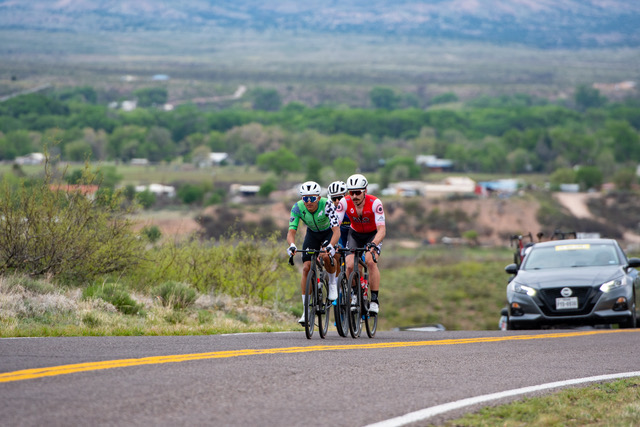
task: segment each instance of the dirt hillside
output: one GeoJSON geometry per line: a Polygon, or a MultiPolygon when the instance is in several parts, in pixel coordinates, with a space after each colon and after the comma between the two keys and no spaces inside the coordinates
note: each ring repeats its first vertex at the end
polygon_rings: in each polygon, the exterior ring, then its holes
{"type": "MultiPolygon", "coordinates": [[[[387,221],[388,239],[405,240],[420,242],[441,243],[444,239],[456,243],[470,243],[463,237],[473,230],[477,235],[477,243],[483,245],[510,245],[510,236],[531,233],[534,237],[539,231],[550,237],[554,229],[547,229],[538,222],[537,215],[540,204],[534,200],[517,197],[507,198],[490,197],[482,199],[449,200],[416,198],[396,199],[383,199],[387,221]]],[[[186,213],[175,212],[147,214],[140,217],[140,223],[146,225],[157,225],[165,238],[181,238],[204,230],[203,224],[210,229],[215,229],[214,236],[248,224],[249,230],[276,231],[286,232],[292,202],[259,203],[252,201],[239,209],[222,206],[215,206],[186,213]]],[[[588,206],[591,200],[603,197],[598,193],[558,193],[553,196],[568,214],[580,219],[604,222],[602,215],[594,214],[588,206]]],[[[640,244],[640,236],[632,230],[623,230],[625,244],[640,244]]]]}

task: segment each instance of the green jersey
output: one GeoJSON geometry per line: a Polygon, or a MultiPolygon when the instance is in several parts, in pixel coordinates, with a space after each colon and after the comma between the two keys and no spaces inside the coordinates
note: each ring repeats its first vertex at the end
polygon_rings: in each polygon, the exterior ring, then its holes
{"type": "Polygon", "coordinates": [[[289,224],[289,229],[298,230],[299,221],[301,220],[305,223],[309,230],[316,232],[323,231],[339,225],[338,218],[334,205],[325,198],[320,198],[318,205],[318,209],[313,213],[309,212],[302,199],[292,206],[289,224]]]}

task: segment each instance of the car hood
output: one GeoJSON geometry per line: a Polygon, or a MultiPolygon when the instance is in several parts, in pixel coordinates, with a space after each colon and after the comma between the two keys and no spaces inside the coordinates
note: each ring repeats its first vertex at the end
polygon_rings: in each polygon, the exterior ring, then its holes
{"type": "Polygon", "coordinates": [[[561,269],[547,269],[543,270],[519,271],[515,279],[516,282],[539,288],[553,288],[563,286],[596,286],[613,279],[619,278],[625,274],[621,266],[601,266],[597,267],[580,267],[561,269]]]}

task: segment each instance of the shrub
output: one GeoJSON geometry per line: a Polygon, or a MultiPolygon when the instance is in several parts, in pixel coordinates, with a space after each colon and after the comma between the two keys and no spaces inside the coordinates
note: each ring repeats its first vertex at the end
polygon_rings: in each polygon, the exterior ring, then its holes
{"type": "Polygon", "coordinates": [[[143,306],[135,302],[135,301],[123,287],[113,283],[97,283],[88,287],[83,290],[83,298],[88,299],[95,298],[99,298],[111,304],[120,312],[124,314],[133,315],[141,313],[143,306]]]}
{"type": "Polygon", "coordinates": [[[172,281],[168,281],[156,287],[152,292],[153,296],[158,297],[162,302],[163,306],[167,307],[170,306],[174,309],[183,309],[189,307],[195,302],[197,295],[195,290],[182,283],[172,281]]]}
{"type": "Polygon", "coordinates": [[[254,236],[243,234],[217,240],[181,242],[170,241],[146,253],[150,261],[142,266],[129,279],[139,287],[148,287],[153,288],[168,281],[189,283],[201,293],[220,294],[243,298],[249,301],[257,300],[263,303],[268,300],[278,303],[290,300],[297,292],[299,280],[296,271],[288,266],[288,259],[282,255],[281,242],[274,236],[264,239],[259,239],[254,236]]]}
{"type": "Polygon", "coordinates": [[[152,192],[147,189],[141,192],[140,192],[135,195],[135,199],[144,209],[148,209],[152,207],[156,202],[156,195],[152,192]]]}
{"type": "Polygon", "coordinates": [[[141,230],[142,234],[146,236],[148,240],[152,243],[156,243],[161,237],[162,233],[158,226],[154,225],[150,225],[152,226],[146,226],[141,230]]]}
{"type": "Polygon", "coordinates": [[[86,187],[69,187],[54,177],[55,172],[46,158],[44,178],[29,180],[23,179],[13,185],[4,180],[0,188],[0,274],[19,273],[31,276],[56,276],[77,282],[92,278],[102,274],[120,271],[137,264],[143,243],[131,230],[131,221],[127,215],[131,212],[122,208],[122,198],[116,193],[103,197],[98,191],[93,197],[86,189],[100,188],[100,183],[85,165],[80,183],[86,187]]]}

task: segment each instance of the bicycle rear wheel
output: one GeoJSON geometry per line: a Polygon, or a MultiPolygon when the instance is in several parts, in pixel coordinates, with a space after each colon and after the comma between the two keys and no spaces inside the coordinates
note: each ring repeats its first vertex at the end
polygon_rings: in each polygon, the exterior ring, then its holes
{"type": "Polygon", "coordinates": [[[348,319],[350,308],[350,291],[348,287],[347,278],[345,273],[341,272],[337,280],[338,286],[338,298],[334,307],[334,316],[336,324],[336,328],[340,336],[346,337],[349,332],[349,319],[348,319]]]}
{"type": "Polygon", "coordinates": [[[306,295],[304,308],[306,321],[305,326],[305,333],[307,338],[309,339],[313,336],[315,321],[315,312],[317,292],[317,282],[315,269],[313,269],[308,273],[306,285],[306,295]]]}
{"type": "Polygon", "coordinates": [[[354,305],[350,305],[349,320],[349,330],[352,338],[357,338],[361,335],[362,297],[362,290],[360,284],[360,275],[357,269],[355,269],[350,276],[348,284],[354,292],[357,298],[357,303],[354,305]]]}
{"type": "Polygon", "coordinates": [[[328,297],[328,279],[325,273],[320,283],[321,286],[318,286],[318,290],[317,313],[319,333],[321,338],[325,338],[328,330],[331,303],[328,297]]]}

